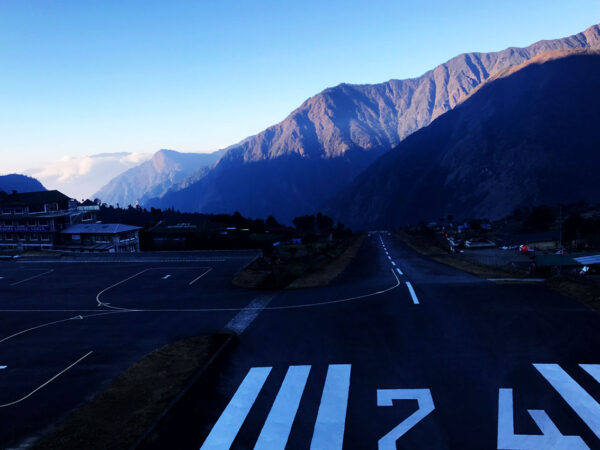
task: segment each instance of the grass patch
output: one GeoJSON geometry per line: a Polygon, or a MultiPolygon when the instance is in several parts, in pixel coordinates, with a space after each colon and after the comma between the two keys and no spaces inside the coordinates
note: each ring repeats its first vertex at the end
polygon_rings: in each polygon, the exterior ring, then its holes
{"type": "Polygon", "coordinates": [[[72,413],[62,422],[33,445],[32,449],[77,449],[98,450],[131,448],[158,419],[162,413],[195,378],[202,371],[219,349],[231,338],[223,333],[205,336],[198,336],[178,341],[164,346],[150,353],[115,378],[106,389],[80,408],[72,413]]]}
{"type": "Polygon", "coordinates": [[[268,289],[301,288],[323,286],[329,283],[343,271],[354,257],[364,240],[364,235],[359,235],[352,238],[324,243],[302,244],[283,246],[279,249],[279,258],[258,258],[234,277],[233,284],[240,287],[255,289],[268,289]]]}
{"type": "Polygon", "coordinates": [[[600,287],[591,280],[582,278],[575,278],[564,276],[549,278],[545,283],[553,289],[563,294],[578,300],[595,310],[600,312],[600,287]]]}

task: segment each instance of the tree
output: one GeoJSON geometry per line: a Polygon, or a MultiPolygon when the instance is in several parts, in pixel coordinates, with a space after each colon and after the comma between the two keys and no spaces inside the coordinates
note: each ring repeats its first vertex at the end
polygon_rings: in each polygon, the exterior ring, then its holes
{"type": "Polygon", "coordinates": [[[332,229],[334,222],[331,218],[325,215],[323,215],[319,212],[317,215],[316,220],[316,225],[320,232],[321,231],[327,231],[332,229]]]}
{"type": "Polygon", "coordinates": [[[300,216],[293,219],[293,223],[297,231],[307,233],[313,232],[315,228],[315,215],[303,215],[305,216],[300,216]]]}
{"type": "Polygon", "coordinates": [[[555,221],[555,216],[553,211],[551,207],[544,205],[533,208],[530,212],[524,222],[524,226],[526,229],[530,229],[538,231],[544,231],[549,229],[551,224],[555,221]]]}
{"type": "Polygon", "coordinates": [[[268,216],[266,220],[265,224],[268,230],[269,229],[277,228],[281,227],[281,226],[273,216],[268,216]]]}

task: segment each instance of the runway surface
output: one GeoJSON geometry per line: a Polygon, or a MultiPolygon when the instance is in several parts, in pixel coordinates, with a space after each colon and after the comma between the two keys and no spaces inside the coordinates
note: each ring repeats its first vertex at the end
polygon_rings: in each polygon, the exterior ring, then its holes
{"type": "Polygon", "coordinates": [[[272,449],[391,449],[600,448],[600,320],[596,312],[541,285],[494,284],[421,257],[384,232],[371,234],[348,269],[328,287],[295,291],[251,292],[232,287],[228,280],[252,255],[220,261],[59,264],[0,264],[3,336],[0,340],[0,355],[1,405],[18,400],[73,363],[72,367],[22,401],[0,408],[0,433],[7,443],[35,435],[102,387],[139,357],[162,344],[197,333],[227,329],[240,335],[233,349],[219,359],[159,428],[160,440],[152,448],[204,449],[245,448],[272,449]]]}

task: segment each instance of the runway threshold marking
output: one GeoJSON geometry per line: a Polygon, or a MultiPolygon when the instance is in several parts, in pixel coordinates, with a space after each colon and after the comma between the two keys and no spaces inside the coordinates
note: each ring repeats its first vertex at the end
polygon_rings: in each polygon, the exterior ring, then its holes
{"type": "Polygon", "coordinates": [[[259,367],[255,368],[251,368],[231,400],[219,418],[202,446],[200,450],[220,450],[230,448],[241,427],[264,384],[272,368],[270,367],[259,367]]]}
{"type": "MultiPolygon", "coordinates": [[[[586,424],[595,435],[600,439],[600,404],[557,364],[532,364],[586,424]]],[[[596,368],[591,371],[595,372],[596,368]]]]}
{"type": "Polygon", "coordinates": [[[579,366],[589,374],[599,383],[600,383],[600,364],[579,364],[579,366]]]}
{"type": "Polygon", "coordinates": [[[412,285],[409,281],[406,281],[406,285],[408,289],[411,296],[412,300],[414,304],[419,304],[419,301],[412,285]]]}
{"type": "Polygon", "coordinates": [[[45,382],[26,395],[19,399],[15,401],[8,403],[0,405],[0,409],[1,408],[12,406],[21,402],[25,400],[46,386],[66,372],[73,367],[93,353],[93,351],[91,351],[86,354],[74,362],[45,382]]]}
{"type": "Polygon", "coordinates": [[[308,364],[303,366],[290,366],[286,374],[281,387],[277,395],[253,450],[285,449],[289,436],[306,384],[311,367],[308,364]]]}
{"type": "Polygon", "coordinates": [[[341,364],[329,366],[318,412],[310,448],[312,450],[342,449],[350,382],[351,365],[347,364],[341,364]]]}

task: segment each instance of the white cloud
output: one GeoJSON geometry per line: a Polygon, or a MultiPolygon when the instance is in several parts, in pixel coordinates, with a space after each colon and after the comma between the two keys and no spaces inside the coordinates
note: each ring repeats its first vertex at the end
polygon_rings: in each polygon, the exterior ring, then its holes
{"type": "Polygon", "coordinates": [[[44,164],[43,168],[26,170],[25,173],[38,179],[49,189],[57,189],[74,198],[81,199],[90,197],[113,178],[130,168],[138,165],[151,158],[153,154],[141,153],[105,153],[96,155],[75,157],[71,156],[65,156],[57,160],[44,164]]]}

